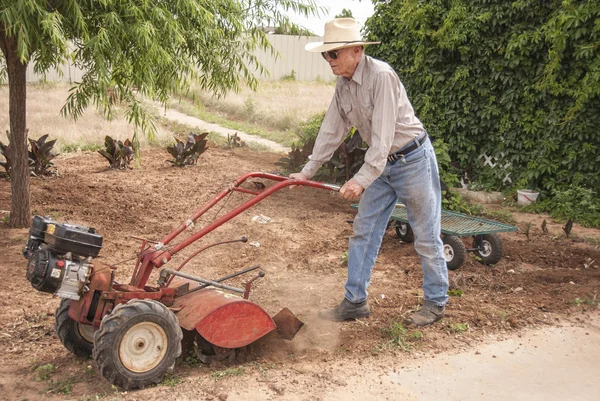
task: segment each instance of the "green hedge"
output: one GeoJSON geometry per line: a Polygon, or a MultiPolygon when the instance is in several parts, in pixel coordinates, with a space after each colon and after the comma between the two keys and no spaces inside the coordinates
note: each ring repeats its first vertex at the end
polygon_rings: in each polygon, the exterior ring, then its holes
{"type": "Polygon", "coordinates": [[[381,45],[367,47],[370,54],[389,63],[396,69],[408,92],[416,111],[433,137],[442,138],[449,146],[450,156],[460,169],[489,189],[508,189],[502,180],[509,172],[512,182],[509,187],[539,189],[546,195],[573,185],[591,189],[600,189],[600,1],[507,1],[461,0],[443,1],[392,0],[377,4],[374,16],[367,21],[365,29],[368,39],[382,41],[381,45]],[[484,168],[482,154],[492,155],[503,168],[484,168]]]}

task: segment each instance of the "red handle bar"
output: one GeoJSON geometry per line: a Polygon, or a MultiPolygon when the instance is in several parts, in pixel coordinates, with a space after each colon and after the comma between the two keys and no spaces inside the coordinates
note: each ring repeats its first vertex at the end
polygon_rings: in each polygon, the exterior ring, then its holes
{"type": "Polygon", "coordinates": [[[154,246],[155,252],[146,252],[140,256],[142,265],[132,279],[130,284],[143,289],[149,277],[153,267],[157,268],[168,262],[172,256],[231,219],[280,189],[289,186],[307,186],[334,191],[340,191],[339,186],[308,180],[299,180],[273,174],[258,172],[246,174],[233,182],[230,186],[204,205],[187,220],[175,229],[154,246]],[[248,200],[186,239],[182,242],[166,250],[162,250],[164,246],[168,244],[181,233],[193,224],[199,218],[221,200],[234,191],[255,195],[248,200]],[[279,182],[274,185],[260,192],[238,187],[250,178],[261,178],[279,182]]]}

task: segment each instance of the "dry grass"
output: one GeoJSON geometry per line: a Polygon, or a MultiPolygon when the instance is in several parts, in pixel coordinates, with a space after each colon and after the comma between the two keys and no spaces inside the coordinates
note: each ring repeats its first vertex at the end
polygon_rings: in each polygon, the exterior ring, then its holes
{"type": "MultiPolygon", "coordinates": [[[[134,132],[134,126],[126,121],[122,114],[118,112],[112,121],[107,121],[103,115],[92,106],[77,121],[61,116],[60,111],[67,98],[69,86],[65,84],[54,84],[50,85],[28,85],[27,92],[27,126],[29,130],[29,137],[36,139],[47,133],[50,139],[57,139],[56,146],[60,152],[77,149],[93,149],[103,145],[105,136],[108,135],[114,138],[123,140],[132,137],[134,132]]],[[[8,86],[3,84],[0,88],[0,141],[7,143],[5,133],[9,128],[9,99],[8,86]]],[[[157,134],[154,142],[161,143],[172,142],[172,134],[157,124],[157,134]]],[[[142,147],[148,145],[148,139],[140,135],[140,143],[142,147]]]]}
{"type": "Polygon", "coordinates": [[[240,93],[230,93],[222,98],[217,98],[208,93],[197,90],[191,91],[208,111],[221,113],[233,120],[254,124],[265,130],[272,130],[288,132],[295,132],[300,125],[314,115],[325,111],[328,107],[334,92],[335,87],[333,83],[315,82],[280,81],[260,82],[256,92],[248,88],[243,88],[240,93]]]}

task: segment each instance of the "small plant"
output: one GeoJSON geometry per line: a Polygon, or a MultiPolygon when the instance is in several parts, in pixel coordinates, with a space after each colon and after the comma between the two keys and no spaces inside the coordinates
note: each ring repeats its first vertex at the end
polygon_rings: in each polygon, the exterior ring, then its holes
{"type": "Polygon", "coordinates": [[[56,371],[56,366],[53,364],[46,364],[40,366],[35,369],[35,375],[34,380],[37,382],[45,381],[50,379],[51,375],[56,371]]]}
{"type": "Polygon", "coordinates": [[[1,223],[8,224],[10,221],[10,213],[4,213],[1,220],[3,222],[1,223]]]}
{"type": "Polygon", "coordinates": [[[186,143],[176,138],[176,144],[172,146],[167,147],[167,151],[174,157],[174,160],[169,160],[169,162],[178,167],[182,167],[195,164],[200,155],[208,149],[206,137],[209,133],[197,134],[190,132],[188,135],[186,143]]]}
{"type": "Polygon", "coordinates": [[[448,290],[447,294],[450,296],[462,297],[463,293],[463,291],[459,289],[452,289],[448,290]]]}
{"type": "Polygon", "coordinates": [[[52,149],[57,140],[47,141],[48,135],[46,134],[36,140],[29,138],[29,142],[31,146],[31,150],[29,152],[29,164],[32,174],[36,176],[47,176],[53,174],[54,163],[52,161],[57,155],[52,150],[52,149]]]}
{"type": "Polygon", "coordinates": [[[461,333],[466,331],[470,328],[469,327],[467,323],[449,323],[447,327],[451,332],[456,333],[461,333]]]}
{"type": "Polygon", "coordinates": [[[411,347],[410,343],[420,341],[423,339],[423,333],[419,330],[409,331],[403,324],[394,321],[389,327],[385,327],[381,330],[385,335],[391,337],[389,341],[381,347],[383,349],[392,346],[396,346],[401,348],[405,351],[410,351],[411,347]]]}
{"type": "Polygon", "coordinates": [[[296,74],[295,70],[292,69],[291,73],[288,75],[284,75],[281,77],[281,81],[295,81],[296,79],[296,74]]]}
{"type": "Polygon", "coordinates": [[[220,379],[229,376],[240,376],[244,374],[245,374],[246,368],[242,366],[241,367],[224,369],[224,370],[215,371],[211,373],[210,377],[216,379],[220,379]]]}
{"type": "Polygon", "coordinates": [[[532,222],[528,222],[525,227],[524,234],[526,235],[528,242],[530,239],[530,232],[532,224],[532,222]]]}
{"type": "Polygon", "coordinates": [[[597,309],[600,303],[600,299],[599,301],[596,293],[592,297],[588,298],[582,298],[578,297],[574,300],[574,304],[577,306],[582,307],[582,309],[586,310],[590,310],[597,309]]]}
{"type": "Polygon", "coordinates": [[[232,135],[228,134],[227,139],[228,147],[232,149],[232,148],[236,148],[243,147],[247,146],[245,142],[241,140],[237,132],[232,135]]]}
{"type": "Polygon", "coordinates": [[[105,149],[98,150],[99,155],[100,154],[108,160],[111,169],[118,169],[123,170],[131,167],[130,164],[134,157],[135,151],[133,143],[128,138],[124,142],[112,138],[106,135],[104,143],[105,149]]]}
{"type": "Polygon", "coordinates": [[[47,388],[46,394],[50,394],[50,393],[70,395],[72,394],[72,388],[74,384],[78,381],[76,377],[70,377],[65,379],[56,381],[50,381],[47,388]]]}
{"type": "Polygon", "coordinates": [[[182,383],[183,381],[184,380],[180,377],[176,376],[171,376],[167,374],[166,374],[163,379],[161,383],[163,385],[170,387],[174,387],[182,383]]]}
{"type": "Polygon", "coordinates": [[[341,256],[341,264],[343,265],[348,263],[348,251],[345,251],[341,256]]]}
{"type": "Polygon", "coordinates": [[[202,363],[194,351],[190,351],[188,355],[183,362],[185,365],[191,368],[197,367],[202,365],[202,363]]]}

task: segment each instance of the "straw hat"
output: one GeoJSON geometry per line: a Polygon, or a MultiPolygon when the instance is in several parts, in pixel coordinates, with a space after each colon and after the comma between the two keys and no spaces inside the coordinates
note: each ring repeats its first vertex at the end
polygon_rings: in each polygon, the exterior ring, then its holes
{"type": "Polygon", "coordinates": [[[323,42],[315,42],[309,43],[305,46],[305,50],[311,52],[322,52],[349,47],[363,45],[378,44],[382,42],[364,42],[360,34],[357,21],[351,18],[337,18],[326,23],[323,42]]]}

